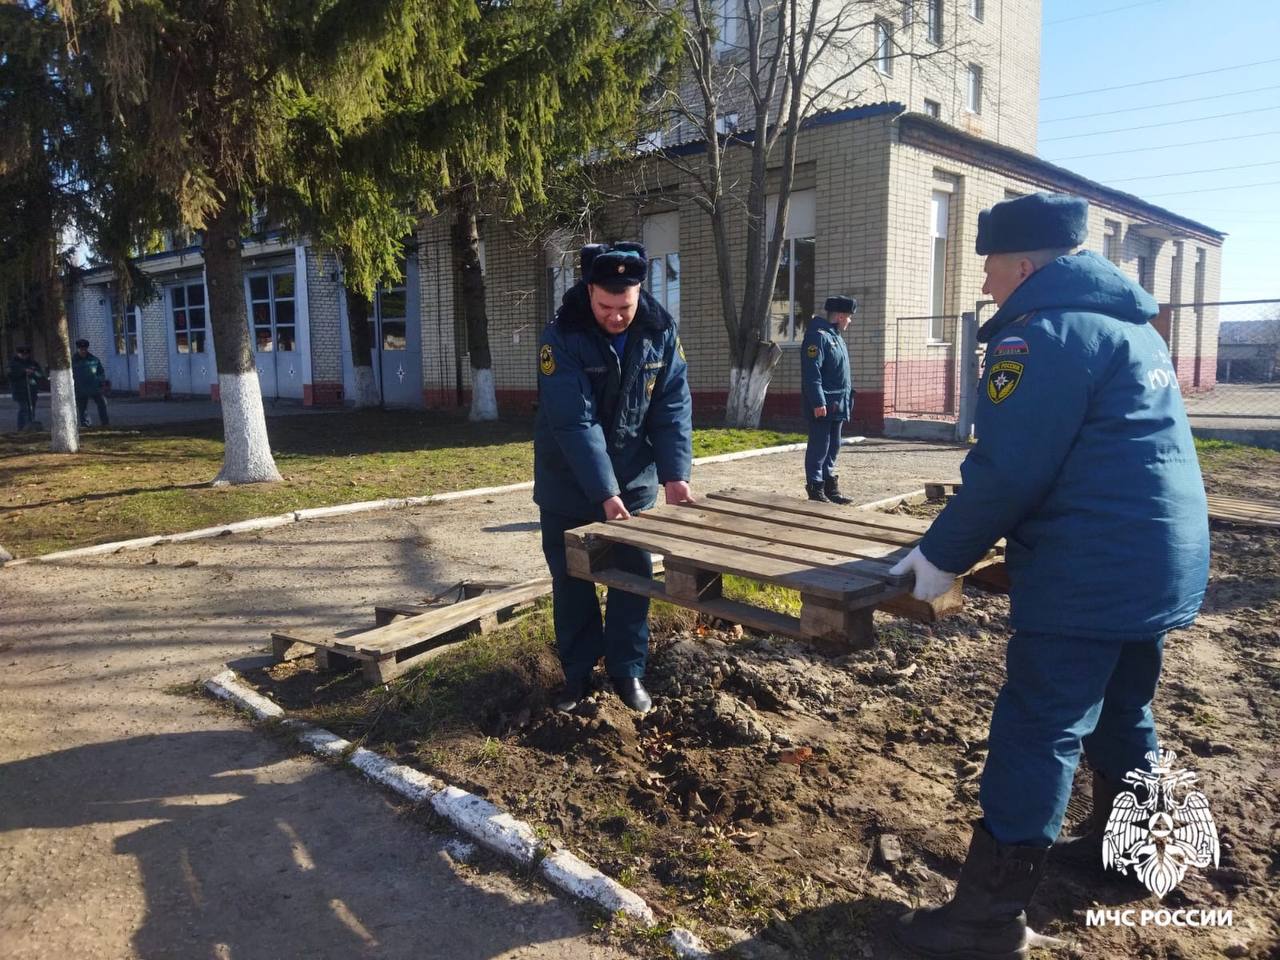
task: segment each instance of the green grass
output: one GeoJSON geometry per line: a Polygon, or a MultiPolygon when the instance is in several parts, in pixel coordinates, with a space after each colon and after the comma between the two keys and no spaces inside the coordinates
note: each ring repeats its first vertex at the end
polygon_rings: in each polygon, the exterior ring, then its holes
{"type": "MultiPolygon", "coordinates": [[[[222,461],[221,423],[208,421],[134,430],[95,430],[84,433],[80,454],[58,455],[47,453],[47,436],[0,435],[0,544],[19,557],[121,539],[176,532],[306,508],[365,500],[421,495],[525,481],[532,477],[532,423],[527,418],[475,425],[458,416],[436,413],[375,410],[270,419],[268,429],[282,483],[214,488],[209,485],[222,461]]],[[[714,428],[695,431],[694,454],[703,456],[800,441],[801,434],[714,428]]]]}

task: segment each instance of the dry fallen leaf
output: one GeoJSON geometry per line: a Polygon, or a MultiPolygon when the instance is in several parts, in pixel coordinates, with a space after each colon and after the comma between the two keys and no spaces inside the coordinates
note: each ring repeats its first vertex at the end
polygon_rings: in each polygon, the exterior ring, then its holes
{"type": "Polygon", "coordinates": [[[812,747],[802,746],[791,749],[786,749],[782,751],[779,757],[779,762],[794,765],[800,765],[810,760],[813,755],[812,747]]]}

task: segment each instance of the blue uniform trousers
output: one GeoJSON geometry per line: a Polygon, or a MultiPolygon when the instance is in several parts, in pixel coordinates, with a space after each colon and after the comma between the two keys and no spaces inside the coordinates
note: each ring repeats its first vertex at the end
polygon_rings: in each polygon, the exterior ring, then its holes
{"type": "Polygon", "coordinates": [[[841,436],[844,420],[825,419],[810,421],[808,441],[805,458],[806,483],[821,484],[835,472],[835,466],[841,443],[841,436]]]}
{"type": "MultiPolygon", "coordinates": [[[[643,677],[646,665],[649,637],[648,616],[649,598],[614,589],[608,589],[605,618],[602,622],[594,583],[569,576],[567,571],[564,538],[564,531],[593,522],[545,511],[540,512],[542,547],[552,577],[553,593],[553,615],[559,655],[566,679],[570,681],[586,678],[603,655],[609,677],[643,677]]],[[[615,544],[612,548],[612,565],[624,571],[648,577],[652,576],[652,563],[649,553],[635,548],[615,544]]]]}
{"type": "Polygon", "coordinates": [[[1144,754],[1157,748],[1151,705],[1161,668],[1164,636],[1140,641],[1121,642],[1018,631],[1008,643],[1007,679],[995,702],[991,724],[988,756],[982,776],[980,800],[987,828],[999,843],[1048,847],[1060,833],[1082,745],[1093,769],[1108,779],[1119,781],[1129,770],[1150,768],[1144,754]]]}

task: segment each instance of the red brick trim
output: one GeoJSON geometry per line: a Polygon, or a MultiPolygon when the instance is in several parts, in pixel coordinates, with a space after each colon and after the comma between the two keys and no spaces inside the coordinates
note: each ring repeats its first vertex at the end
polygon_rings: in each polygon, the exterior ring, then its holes
{"type": "Polygon", "coordinates": [[[309,384],[303,384],[303,400],[304,406],[332,406],[341,405],[344,398],[343,387],[342,383],[324,382],[309,384]]]}

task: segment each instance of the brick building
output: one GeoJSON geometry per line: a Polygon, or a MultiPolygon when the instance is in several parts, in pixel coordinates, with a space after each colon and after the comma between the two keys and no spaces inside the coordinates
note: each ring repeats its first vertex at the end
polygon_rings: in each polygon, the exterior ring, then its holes
{"type": "MultiPolygon", "coordinates": [[[[872,59],[879,104],[850,103],[859,92],[835,90],[801,132],[785,249],[773,304],[773,335],[784,351],[766,400],[765,418],[796,417],[800,411],[798,348],[805,318],[830,292],[853,294],[862,306],[847,334],[858,393],[855,421],[872,432],[903,419],[953,419],[957,416],[962,314],[991,315],[981,296],[981,259],[973,252],[978,211],[1000,200],[1040,189],[1077,193],[1091,202],[1088,247],[1110,258],[1167,306],[1158,320],[1185,391],[1210,389],[1216,380],[1217,314],[1209,304],[1218,299],[1223,233],[1036,158],[1040,5],[1039,0],[910,0],[887,4],[863,38],[868,48],[905,54],[872,59]],[[925,61],[904,55],[931,43],[946,53],[925,61]]],[[[499,404],[507,412],[530,408],[536,397],[535,343],[565,287],[574,281],[577,247],[588,240],[643,239],[651,259],[649,287],[679,318],[699,420],[713,420],[723,411],[729,380],[727,337],[720,309],[709,219],[689,199],[691,183],[653,148],[599,174],[613,201],[593,218],[589,235],[562,233],[532,238],[517,225],[490,218],[482,226],[491,347],[499,404]]],[[[264,396],[334,404],[353,393],[349,337],[337,264],[310,246],[269,235],[246,244],[246,295],[264,396]]],[[[150,256],[141,265],[161,283],[163,297],[136,310],[119,311],[106,274],[87,274],[77,287],[72,308],[75,329],[110,366],[113,383],[150,396],[216,391],[198,248],[150,256]]],[[[375,370],[384,404],[396,406],[450,406],[467,401],[471,382],[451,249],[452,212],[420,222],[402,287],[379,293],[372,318],[375,370]]],[[[707,147],[678,125],[649,140],[689,164],[707,147]]],[[[725,153],[726,182],[746,182],[749,149],[731,146],[725,153]]],[[[746,220],[733,225],[729,243],[739,261],[746,220]]]]}

